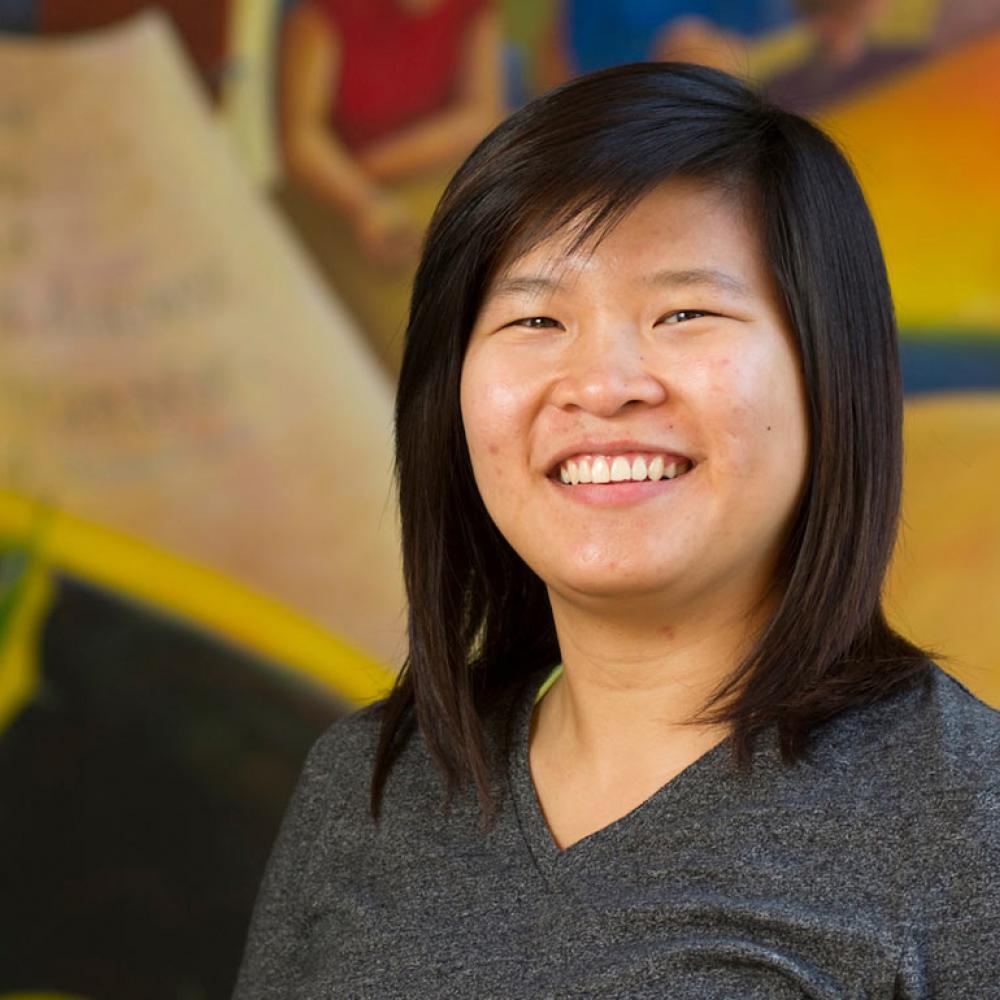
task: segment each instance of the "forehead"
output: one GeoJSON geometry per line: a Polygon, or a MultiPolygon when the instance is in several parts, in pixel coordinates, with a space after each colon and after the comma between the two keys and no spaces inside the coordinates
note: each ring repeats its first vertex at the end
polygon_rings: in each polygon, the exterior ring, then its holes
{"type": "Polygon", "coordinates": [[[635,286],[637,291],[703,286],[731,296],[745,298],[751,295],[762,279],[763,256],[756,224],[745,198],[719,185],[686,178],[674,178],[657,186],[606,227],[587,230],[588,217],[580,214],[550,233],[543,222],[540,237],[521,236],[521,252],[510,251],[488,285],[482,305],[511,298],[532,298],[569,290],[580,277],[604,273],[635,286]]]}

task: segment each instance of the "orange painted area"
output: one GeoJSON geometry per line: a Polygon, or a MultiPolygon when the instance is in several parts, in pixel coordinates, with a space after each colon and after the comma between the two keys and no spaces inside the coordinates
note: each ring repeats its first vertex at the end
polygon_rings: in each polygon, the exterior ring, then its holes
{"type": "Polygon", "coordinates": [[[1000,141],[1000,31],[995,31],[816,116],[850,155],[869,200],[882,238],[901,327],[1000,331],[1000,141]]]}
{"type": "Polygon", "coordinates": [[[947,656],[939,663],[983,699],[1000,708],[1000,615],[997,610],[1000,587],[1000,519],[997,515],[997,499],[1000,495],[1000,393],[996,394],[941,396],[909,401],[906,406],[903,523],[892,566],[886,598],[890,621],[905,634],[947,656]]]}

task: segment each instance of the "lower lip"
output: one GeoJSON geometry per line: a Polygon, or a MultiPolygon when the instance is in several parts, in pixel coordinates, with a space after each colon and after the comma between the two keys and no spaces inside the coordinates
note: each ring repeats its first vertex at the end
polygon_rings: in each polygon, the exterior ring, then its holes
{"type": "Polygon", "coordinates": [[[612,482],[605,484],[589,484],[567,485],[558,480],[548,479],[548,481],[559,494],[567,499],[591,506],[606,507],[617,507],[626,506],[671,493],[685,480],[695,472],[696,467],[672,479],[648,480],[639,482],[633,481],[612,482]]]}

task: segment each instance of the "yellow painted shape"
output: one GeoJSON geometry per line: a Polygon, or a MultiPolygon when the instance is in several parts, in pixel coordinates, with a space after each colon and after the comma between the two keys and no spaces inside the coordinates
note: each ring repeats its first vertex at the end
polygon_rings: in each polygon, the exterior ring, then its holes
{"type": "Polygon", "coordinates": [[[18,599],[6,628],[0,640],[0,734],[37,691],[39,672],[38,656],[40,632],[54,595],[54,589],[49,568],[37,556],[29,563],[18,599]]]}
{"type": "Polygon", "coordinates": [[[885,595],[890,619],[902,633],[951,657],[940,665],[954,674],[984,700],[1000,708],[1000,454],[1000,393],[945,396],[911,400],[906,405],[903,521],[885,595]]]}
{"type": "Polygon", "coordinates": [[[762,34],[751,41],[747,53],[747,77],[754,82],[762,82],[793,69],[810,57],[815,45],[814,37],[804,23],[800,22],[762,34]]]}
{"type": "Polygon", "coordinates": [[[880,231],[901,326],[962,330],[969,333],[1000,330],[1000,150],[1000,31],[995,31],[819,115],[818,120],[839,141],[853,161],[880,231]]]}
{"type": "Polygon", "coordinates": [[[543,44],[545,38],[559,12],[557,0],[504,0],[499,5],[505,39],[523,47],[534,55],[538,47],[543,44]]]}
{"type": "MultiPolygon", "coordinates": [[[[108,527],[87,521],[52,507],[39,543],[46,564],[125,595],[129,595],[220,635],[283,668],[323,684],[352,705],[364,705],[386,694],[393,680],[391,669],[288,607],[215,570],[197,564],[108,527]]],[[[40,507],[36,501],[0,490],[0,536],[19,539],[29,536],[40,507]]]]}
{"type": "Polygon", "coordinates": [[[942,8],[942,0],[893,0],[873,24],[868,34],[871,41],[880,46],[905,45],[917,45],[928,42],[942,8]]]}

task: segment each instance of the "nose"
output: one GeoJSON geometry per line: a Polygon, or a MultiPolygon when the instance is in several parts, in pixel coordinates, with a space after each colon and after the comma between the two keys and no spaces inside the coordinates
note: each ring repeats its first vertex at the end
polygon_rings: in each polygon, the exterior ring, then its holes
{"type": "Polygon", "coordinates": [[[662,380],[655,375],[647,359],[648,350],[643,347],[636,332],[620,325],[582,332],[568,348],[561,376],[552,389],[551,402],[562,409],[576,407],[599,416],[611,416],[631,403],[640,402],[656,406],[666,398],[667,390],[662,380]]]}

